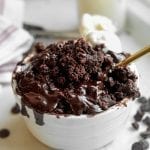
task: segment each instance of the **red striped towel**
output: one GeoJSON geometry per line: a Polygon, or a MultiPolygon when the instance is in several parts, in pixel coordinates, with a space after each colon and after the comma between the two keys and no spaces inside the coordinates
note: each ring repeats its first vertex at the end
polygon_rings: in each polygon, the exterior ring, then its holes
{"type": "Polygon", "coordinates": [[[20,28],[18,28],[12,24],[11,23],[11,22],[4,18],[5,17],[0,16],[0,83],[10,82],[11,78],[11,73],[14,68],[16,64],[16,63],[22,55],[25,52],[31,47],[33,40],[33,39],[29,33],[28,33],[24,30],[20,28]]]}

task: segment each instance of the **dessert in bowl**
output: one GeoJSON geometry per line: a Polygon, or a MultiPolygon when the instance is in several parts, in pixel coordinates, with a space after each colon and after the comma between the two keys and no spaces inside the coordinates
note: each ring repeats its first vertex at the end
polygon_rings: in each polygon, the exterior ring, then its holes
{"type": "Polygon", "coordinates": [[[22,61],[18,63],[13,73],[12,82],[13,90],[17,98],[17,101],[21,108],[21,112],[24,117],[26,123],[33,135],[43,143],[55,149],[72,150],[92,150],[97,149],[113,141],[120,129],[122,129],[128,117],[130,111],[132,99],[134,99],[139,96],[139,91],[137,87],[137,76],[135,72],[136,71],[134,67],[117,67],[114,65],[129,55],[125,53],[116,53],[107,49],[104,44],[92,45],[82,38],[76,40],[72,40],[51,44],[47,47],[37,44],[34,51],[28,54],[22,61]]]}

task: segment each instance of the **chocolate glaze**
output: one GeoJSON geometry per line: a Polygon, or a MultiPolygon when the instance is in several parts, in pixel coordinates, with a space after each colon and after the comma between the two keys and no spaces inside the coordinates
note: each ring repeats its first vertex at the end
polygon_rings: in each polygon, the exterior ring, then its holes
{"type": "MultiPolygon", "coordinates": [[[[18,64],[14,73],[13,81],[15,79],[17,84],[16,89],[16,93],[22,97],[22,102],[26,105],[34,110],[39,113],[34,113],[36,117],[36,122],[41,125],[43,122],[43,116],[38,114],[50,113],[53,114],[72,114],[76,115],[87,114],[95,114],[107,109],[112,106],[116,104],[125,98],[134,98],[139,96],[139,91],[136,85],[137,76],[131,71],[129,67],[114,67],[116,63],[117,63],[129,55],[128,54],[122,53],[115,53],[111,51],[105,52],[103,51],[104,45],[100,45],[92,46],[83,39],[82,38],[77,40],[71,41],[62,42],[54,44],[50,44],[49,46],[45,47],[40,43],[35,46],[35,52],[27,56],[20,62],[18,64]],[[22,68],[18,72],[18,67],[22,68]]],[[[24,105],[23,105],[22,109],[23,115],[29,116],[25,110],[24,105]]]]}
{"type": "Polygon", "coordinates": [[[44,123],[43,119],[44,115],[35,111],[36,110],[33,110],[36,123],[37,124],[41,126],[45,124],[44,123]]]}
{"type": "Polygon", "coordinates": [[[22,101],[21,104],[21,113],[24,117],[25,116],[29,118],[29,115],[25,107],[25,105],[22,101]]]}

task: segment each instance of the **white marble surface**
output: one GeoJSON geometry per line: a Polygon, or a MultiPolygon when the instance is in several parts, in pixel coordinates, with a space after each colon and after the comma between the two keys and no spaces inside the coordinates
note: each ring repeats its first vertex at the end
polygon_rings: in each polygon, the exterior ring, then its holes
{"type": "MultiPolygon", "coordinates": [[[[23,120],[21,119],[20,115],[11,115],[10,110],[15,101],[10,87],[3,87],[3,88],[0,94],[0,129],[4,127],[10,129],[11,134],[9,135],[11,136],[6,139],[0,139],[0,150],[52,150],[39,142],[30,134],[25,125],[23,120]]],[[[121,150],[119,149],[126,150],[130,150],[131,148],[131,144],[137,140],[138,140],[138,132],[132,131],[131,128],[132,117],[134,113],[135,113],[138,106],[138,105],[135,101],[135,105],[134,105],[128,121],[126,125],[125,129],[122,129],[122,133],[119,134],[112,144],[102,149],[103,150],[121,150]]],[[[140,87],[141,91],[144,95],[149,96],[150,91],[150,79],[149,81],[150,73],[149,68],[150,60],[150,56],[147,55],[137,61],[136,65],[140,74],[140,87]]],[[[121,34],[121,38],[123,45],[124,50],[132,52],[141,47],[134,40],[133,38],[125,34],[121,34]]],[[[145,126],[141,126],[140,128],[141,132],[145,126]]]]}

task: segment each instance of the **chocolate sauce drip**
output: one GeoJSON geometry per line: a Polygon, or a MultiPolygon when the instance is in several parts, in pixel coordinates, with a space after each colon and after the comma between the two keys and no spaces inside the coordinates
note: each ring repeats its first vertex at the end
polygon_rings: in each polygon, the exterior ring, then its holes
{"type": "Polygon", "coordinates": [[[37,124],[41,126],[45,125],[44,124],[43,118],[44,120],[44,114],[39,113],[34,110],[33,111],[34,115],[36,124],[37,124]]]}
{"type": "Polygon", "coordinates": [[[25,116],[29,118],[29,115],[26,109],[25,105],[21,100],[21,113],[24,117],[25,116]]]}

